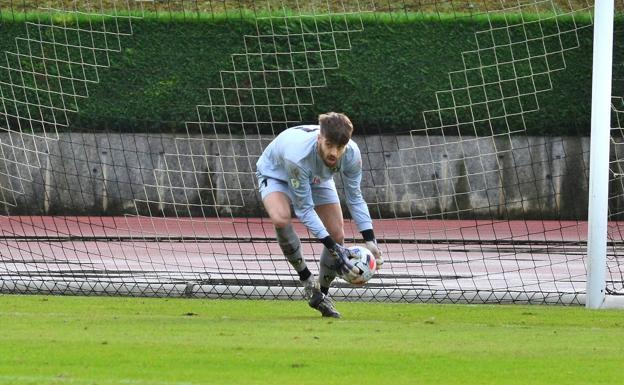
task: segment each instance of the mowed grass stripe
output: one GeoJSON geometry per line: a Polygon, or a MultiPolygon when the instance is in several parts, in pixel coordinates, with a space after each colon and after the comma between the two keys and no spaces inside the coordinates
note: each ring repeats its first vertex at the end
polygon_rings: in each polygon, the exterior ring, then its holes
{"type": "Polygon", "coordinates": [[[61,375],[52,377],[36,376],[22,376],[0,375],[0,384],[23,384],[27,385],[34,384],[75,385],[97,384],[104,385],[120,384],[125,385],[197,385],[189,382],[160,382],[122,379],[110,380],[79,378],[72,378],[61,375]]]}
{"type": "Polygon", "coordinates": [[[615,310],[593,312],[580,307],[496,305],[436,305],[369,303],[337,303],[345,318],[338,320],[324,320],[300,301],[272,301],[30,296],[0,295],[0,384],[72,384],[218,384],[241,385],[284,384],[467,384],[619,384],[624,368],[624,312],[615,310]]]}

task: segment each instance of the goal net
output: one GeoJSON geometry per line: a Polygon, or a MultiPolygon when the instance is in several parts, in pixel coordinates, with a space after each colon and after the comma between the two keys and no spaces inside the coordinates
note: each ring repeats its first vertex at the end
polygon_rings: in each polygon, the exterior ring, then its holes
{"type": "MultiPolygon", "coordinates": [[[[363,153],[363,189],[386,264],[365,287],[355,287],[337,279],[329,294],[347,300],[583,304],[585,295],[589,149],[589,118],[593,3],[581,1],[419,1],[385,2],[374,0],[140,1],[136,0],[18,2],[0,6],[3,37],[0,78],[0,291],[7,293],[37,293],[265,298],[301,298],[299,279],[283,257],[257,191],[254,164],[273,137],[288,127],[315,122],[317,114],[333,110],[347,113],[355,123],[355,139],[363,153]]],[[[623,203],[621,177],[623,95],[614,95],[607,291],[613,294],[623,293],[621,211],[623,203]]],[[[317,273],[321,246],[300,222],[294,222],[310,269],[317,273]]],[[[347,245],[362,242],[345,210],[347,245]]],[[[336,177],[340,197],[344,197],[340,177],[336,177]]],[[[614,65],[614,84],[622,79],[614,65]]]]}

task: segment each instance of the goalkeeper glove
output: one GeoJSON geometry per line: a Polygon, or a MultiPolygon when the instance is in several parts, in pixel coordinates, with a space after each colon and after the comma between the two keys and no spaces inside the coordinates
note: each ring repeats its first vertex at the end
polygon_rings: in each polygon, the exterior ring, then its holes
{"type": "Polygon", "coordinates": [[[384,258],[383,260],[382,254],[379,248],[376,240],[372,240],[370,241],[366,241],[365,243],[365,247],[372,253],[375,258],[376,264],[376,270],[379,271],[384,263],[384,258]]]}
{"type": "Polygon", "coordinates": [[[364,283],[362,276],[362,271],[351,262],[350,257],[351,253],[346,247],[336,244],[329,248],[330,255],[335,259],[335,269],[343,279],[344,279],[348,282],[355,284],[360,284],[364,283]]]}
{"type": "Polygon", "coordinates": [[[372,253],[375,258],[376,262],[376,270],[380,270],[384,262],[381,252],[379,248],[372,228],[360,231],[363,237],[365,242],[365,247],[372,253]]]}

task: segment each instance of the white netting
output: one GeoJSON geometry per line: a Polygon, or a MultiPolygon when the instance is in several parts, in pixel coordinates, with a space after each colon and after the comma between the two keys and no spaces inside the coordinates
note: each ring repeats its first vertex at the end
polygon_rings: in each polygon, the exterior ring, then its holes
{"type": "Polygon", "coordinates": [[[0,130],[7,133],[0,145],[2,158],[5,168],[12,166],[10,175],[6,178],[6,186],[2,185],[2,203],[15,206],[16,194],[24,194],[23,182],[33,182],[32,169],[45,167],[43,160],[49,152],[49,141],[58,141],[59,131],[69,126],[68,114],[78,112],[79,99],[89,97],[88,86],[99,83],[99,71],[110,66],[110,53],[121,53],[122,37],[132,35],[132,20],[140,17],[144,1],[127,1],[113,1],[105,8],[100,0],[73,2],[53,1],[41,2],[37,8],[36,19],[25,21],[25,35],[15,38],[15,49],[4,52],[0,62],[0,96],[2,103],[0,114],[0,130]]]}

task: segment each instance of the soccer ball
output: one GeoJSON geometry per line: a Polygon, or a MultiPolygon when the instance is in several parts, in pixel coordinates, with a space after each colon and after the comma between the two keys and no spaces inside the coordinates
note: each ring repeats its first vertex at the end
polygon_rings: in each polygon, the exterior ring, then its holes
{"type": "Polygon", "coordinates": [[[360,246],[354,246],[349,248],[350,254],[349,258],[354,265],[362,271],[362,274],[358,277],[356,282],[349,282],[355,284],[363,284],[370,280],[373,276],[376,270],[376,261],[373,254],[366,247],[360,246]]]}

